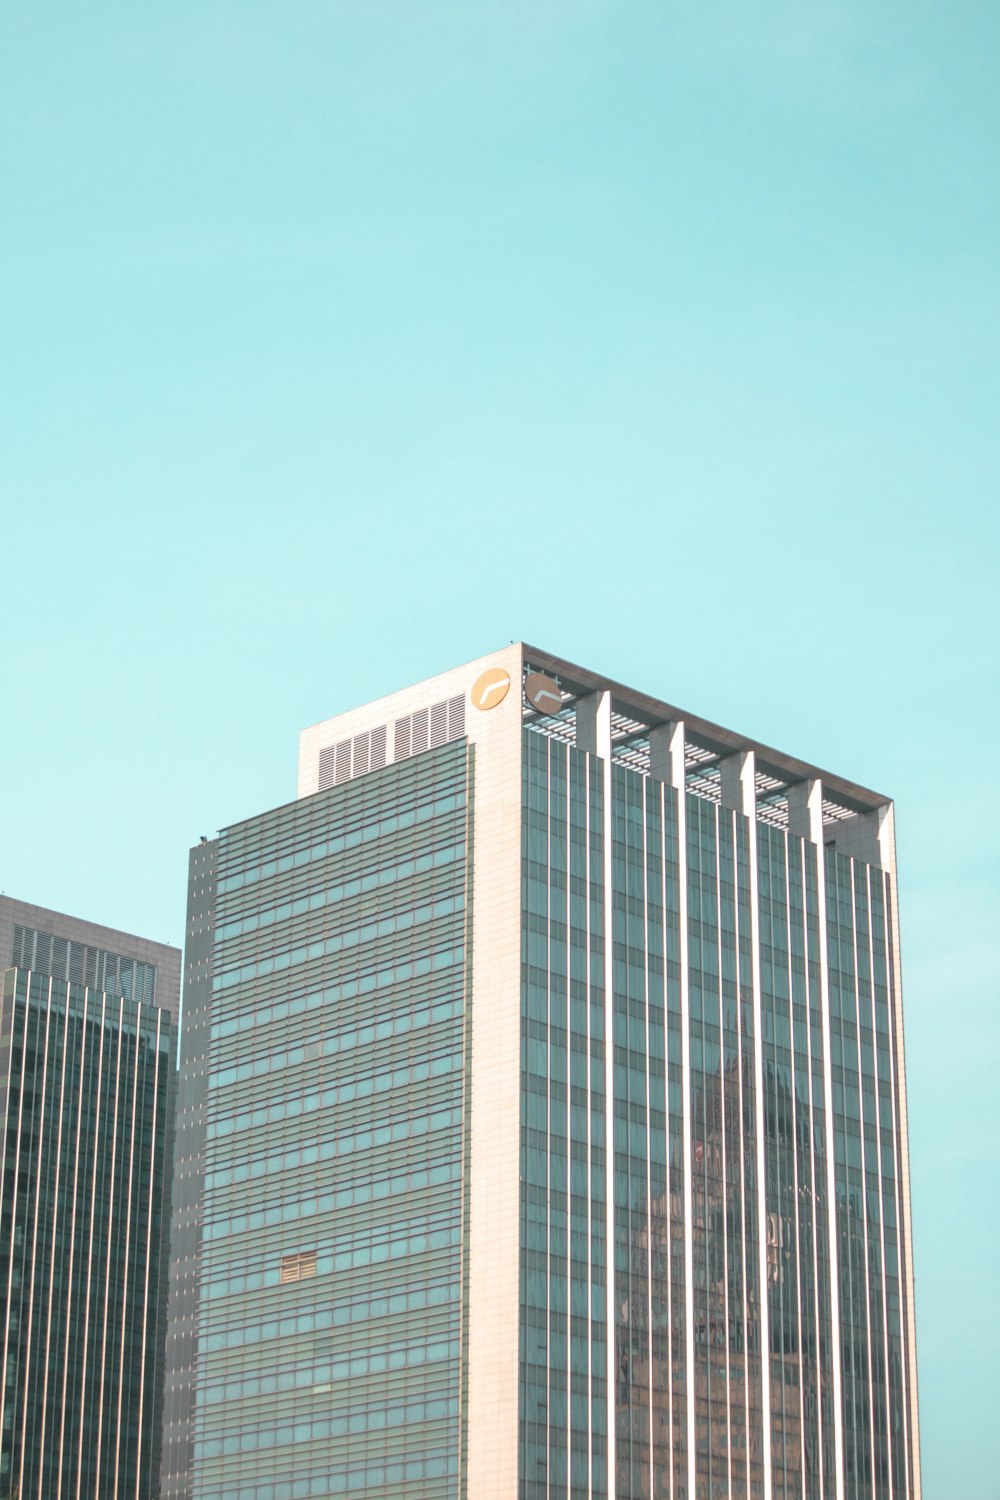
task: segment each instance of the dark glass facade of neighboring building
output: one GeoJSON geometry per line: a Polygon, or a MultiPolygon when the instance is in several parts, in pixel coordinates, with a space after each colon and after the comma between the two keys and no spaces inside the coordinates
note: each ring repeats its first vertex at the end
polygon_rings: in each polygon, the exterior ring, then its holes
{"type": "Polygon", "coordinates": [[[211,915],[211,933],[187,979],[179,1142],[201,1132],[200,1170],[183,1227],[175,1223],[174,1263],[196,1268],[172,1315],[167,1381],[176,1401],[190,1381],[196,1393],[185,1446],[186,1415],[178,1408],[176,1441],[168,1418],[162,1494],[200,1500],[295,1500],[360,1491],[367,1497],[449,1500],[459,1495],[462,1448],[460,1412],[466,1162],[467,938],[471,756],[464,739],[224,830],[215,842],[192,851],[191,911],[211,915]],[[183,1081],[199,1071],[198,1097],[187,1098],[183,1081]]]}
{"type": "Polygon", "coordinates": [[[98,1496],[113,1500],[151,1500],[155,1494],[165,1312],[165,1216],[169,1211],[167,1168],[174,1067],[172,1016],[163,1008],[42,973],[13,968],[4,973],[0,1033],[0,1151],[0,1307],[4,1348],[0,1400],[0,1494],[42,1500],[98,1496]]]}

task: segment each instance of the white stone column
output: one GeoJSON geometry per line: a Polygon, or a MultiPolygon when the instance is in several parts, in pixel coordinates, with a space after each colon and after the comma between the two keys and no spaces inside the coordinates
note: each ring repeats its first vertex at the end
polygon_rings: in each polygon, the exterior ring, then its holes
{"type": "Polygon", "coordinates": [[[755,754],[751,751],[740,751],[723,759],[720,764],[721,804],[747,819],[749,869],[754,1038],[758,1260],[760,1299],[762,1394],[762,1432],[765,1500],[771,1500],[773,1492],[771,1437],[771,1385],[767,1250],[767,1215],[761,986],[760,979],[759,890],[756,824],[755,754]]]}
{"type": "Polygon", "coordinates": [[[723,759],[720,763],[721,793],[721,806],[733,809],[747,817],[754,818],[756,810],[755,775],[755,758],[752,751],[741,751],[723,759]]]}
{"type": "Polygon", "coordinates": [[[844,1426],[839,1274],[839,1248],[835,1167],[829,980],[829,964],[826,907],[824,829],[822,815],[823,783],[817,778],[798,783],[788,788],[789,835],[798,837],[816,846],[816,856],[820,971],[820,989],[823,1047],[824,1130],[826,1178],[827,1227],[830,1269],[832,1391],[835,1469],[838,1496],[844,1493],[844,1426]]]}
{"type": "Polygon", "coordinates": [[[905,1408],[904,1445],[912,1456],[913,1467],[910,1500],[921,1500],[921,1481],[914,1273],[908,1133],[908,1123],[899,925],[893,803],[888,802],[867,816],[877,821],[879,847],[884,856],[882,867],[888,874],[887,919],[892,940],[891,971],[895,1079],[902,1215],[899,1229],[900,1281],[905,1284],[907,1297],[906,1320],[908,1351],[909,1401],[905,1408]]]}
{"type": "Polygon", "coordinates": [[[671,721],[655,728],[649,734],[651,774],[674,788],[677,794],[678,835],[678,905],[682,1067],[682,1134],[684,1169],[683,1192],[684,1214],[686,1424],[688,1496],[696,1495],[696,1437],[693,1257],[693,1198],[691,1180],[692,1148],[688,925],[685,748],[684,721],[671,721]]]}
{"type": "Polygon", "coordinates": [[[609,763],[611,756],[611,695],[609,691],[600,691],[577,700],[576,706],[576,741],[578,749],[600,757],[609,763]]]}
{"type": "Polygon", "coordinates": [[[684,759],[685,755],[685,731],[683,721],[673,721],[653,728],[649,733],[650,755],[650,771],[653,776],[680,791],[684,791],[685,779],[684,759]]]}
{"type": "Polygon", "coordinates": [[[805,839],[821,847],[823,842],[822,827],[822,782],[816,778],[791,785],[787,791],[788,819],[788,834],[805,839]]]}
{"type": "Polygon", "coordinates": [[[607,1333],[606,1376],[607,1380],[608,1500],[617,1500],[616,1402],[617,1394],[614,1203],[613,943],[612,862],[611,693],[603,690],[579,699],[576,704],[576,742],[578,751],[599,758],[602,767],[603,797],[604,972],[605,1114],[606,1284],[605,1310],[607,1333]]]}
{"type": "Polygon", "coordinates": [[[826,831],[838,853],[857,859],[886,870],[894,869],[894,845],[892,803],[886,803],[869,812],[860,813],[830,825],[826,831]]]}

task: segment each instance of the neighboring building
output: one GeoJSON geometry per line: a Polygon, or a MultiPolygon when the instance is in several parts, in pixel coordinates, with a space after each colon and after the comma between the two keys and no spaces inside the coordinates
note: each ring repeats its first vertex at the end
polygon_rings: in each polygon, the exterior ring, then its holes
{"type": "Polygon", "coordinates": [[[154,1500],[158,1468],[169,1210],[169,1170],[180,953],[176,949],[0,896],[0,966],[3,972],[0,1018],[0,1327],[4,1347],[0,1393],[0,1500],[154,1500]]]}
{"type": "Polygon", "coordinates": [[[515,646],[307,730],[300,737],[299,800],[226,829],[192,853],[162,1500],[302,1500],[346,1494],[377,1500],[719,1500],[920,1500],[905,1086],[892,812],[887,798],[528,646],[515,646]]]}

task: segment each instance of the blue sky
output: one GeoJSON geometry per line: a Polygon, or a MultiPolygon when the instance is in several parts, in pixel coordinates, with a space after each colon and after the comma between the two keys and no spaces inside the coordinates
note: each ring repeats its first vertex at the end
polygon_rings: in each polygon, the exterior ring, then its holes
{"type": "Polygon", "coordinates": [[[926,1500],[997,1500],[1000,1448],[992,1388],[998,1330],[997,819],[989,756],[997,739],[998,279],[1000,8],[967,0],[726,0],[705,4],[405,0],[76,5],[56,2],[0,15],[0,467],[4,704],[0,886],[11,894],[175,942],[182,937],[186,848],[198,835],[292,797],[299,727],[521,637],[894,795],[901,867],[926,1500]]]}

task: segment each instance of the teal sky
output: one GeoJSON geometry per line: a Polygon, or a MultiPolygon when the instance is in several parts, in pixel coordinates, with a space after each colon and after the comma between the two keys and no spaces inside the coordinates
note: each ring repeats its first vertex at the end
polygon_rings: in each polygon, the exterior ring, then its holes
{"type": "Polygon", "coordinates": [[[998,1044],[997,686],[1000,7],[985,0],[717,0],[683,6],[634,0],[321,0],[174,0],[158,6],[52,2],[0,14],[0,533],[3,675],[0,887],[13,895],[178,943],[182,938],[186,849],[200,834],[293,797],[299,727],[521,637],[895,796],[900,854],[926,1500],[998,1500],[1000,1452],[993,1378],[1000,1325],[998,1044]]]}

